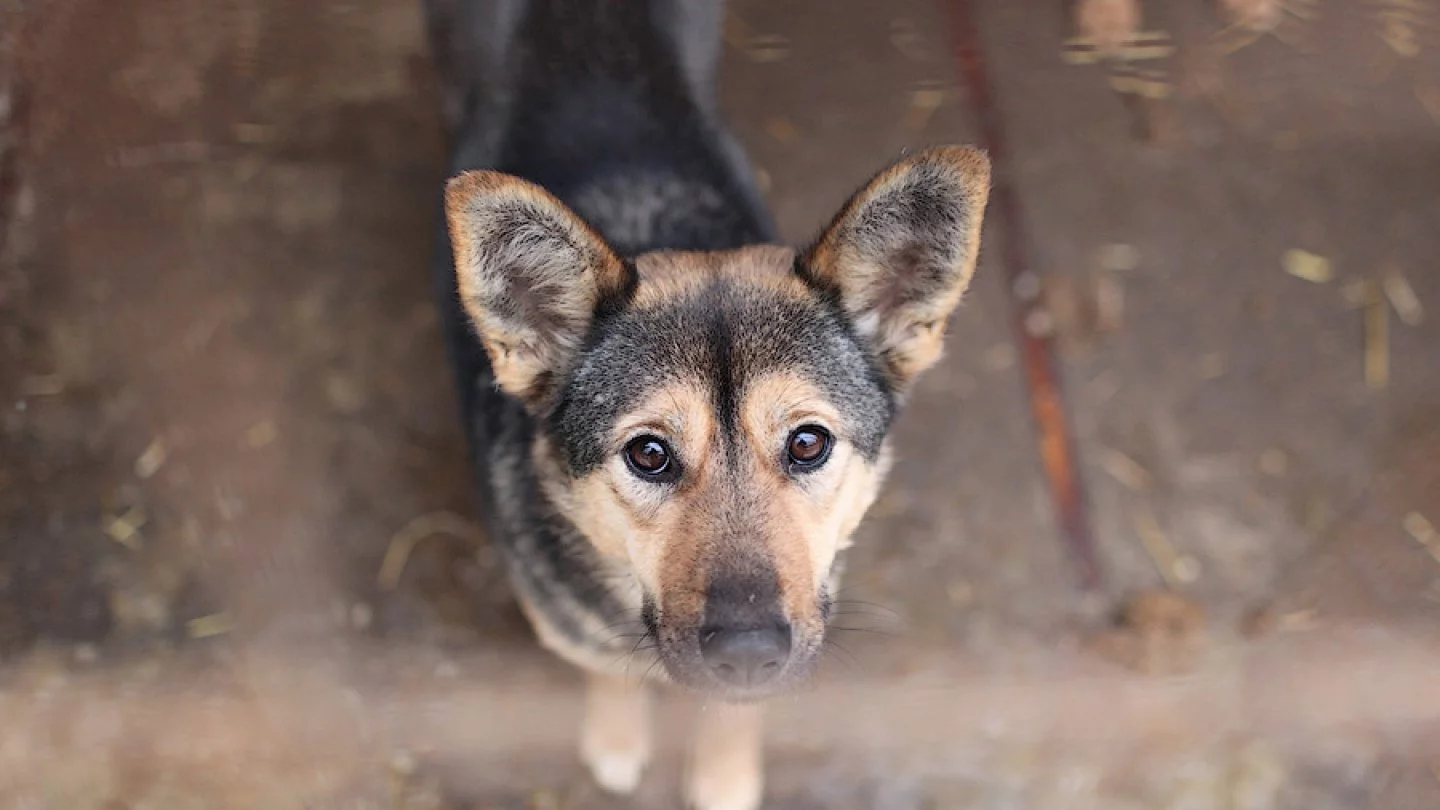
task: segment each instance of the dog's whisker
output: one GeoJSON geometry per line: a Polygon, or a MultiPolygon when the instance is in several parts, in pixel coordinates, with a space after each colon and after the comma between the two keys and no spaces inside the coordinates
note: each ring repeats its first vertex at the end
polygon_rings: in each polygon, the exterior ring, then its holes
{"type": "Polygon", "coordinates": [[[631,630],[616,629],[608,633],[608,638],[612,640],[625,638],[626,639],[645,636],[649,634],[648,629],[642,628],[631,630]]]}
{"type": "Polygon", "coordinates": [[[851,594],[860,593],[860,588],[842,588],[833,595],[835,600],[839,602],[848,602],[862,604],[879,605],[877,603],[866,600],[852,598],[851,594]]]}
{"type": "Polygon", "coordinates": [[[830,611],[827,616],[828,620],[833,621],[838,618],[861,619],[874,621],[886,625],[900,624],[898,616],[889,616],[861,610],[844,610],[842,611],[830,611]]]}
{"type": "Polygon", "coordinates": [[[632,640],[638,644],[643,642],[644,636],[640,634],[628,634],[607,637],[597,643],[603,648],[608,648],[617,645],[621,645],[632,640]]]}
{"type": "Polygon", "coordinates": [[[633,639],[644,639],[649,633],[643,630],[642,632],[618,632],[604,635],[600,637],[599,644],[603,647],[609,646],[617,642],[626,641],[633,639]]]}
{"type": "Polygon", "coordinates": [[[831,625],[826,628],[830,632],[868,633],[893,638],[897,638],[901,635],[893,631],[880,628],[872,628],[831,625]]]}
{"type": "Polygon", "coordinates": [[[635,627],[644,628],[645,626],[643,619],[636,617],[637,618],[626,619],[614,622],[603,626],[601,629],[606,630],[612,630],[630,627],[635,627]]]}
{"type": "Polygon", "coordinates": [[[867,610],[892,616],[899,617],[898,612],[893,609],[877,603],[863,600],[837,598],[831,602],[834,608],[843,608],[859,610],[867,610]]]}
{"type": "Polygon", "coordinates": [[[657,655],[646,670],[642,677],[642,681],[649,681],[654,672],[662,663],[662,659],[657,655]]]}
{"type": "Polygon", "coordinates": [[[658,647],[658,639],[655,639],[653,635],[647,631],[637,637],[635,643],[629,653],[632,657],[645,646],[647,640],[652,642],[652,647],[658,647]]]}
{"type": "Polygon", "coordinates": [[[647,632],[638,636],[630,652],[633,655],[638,652],[643,650],[656,649],[659,645],[658,640],[654,635],[647,632]]]}
{"type": "Polygon", "coordinates": [[[860,623],[847,622],[843,623],[827,625],[826,634],[865,633],[889,637],[897,637],[904,634],[897,629],[884,627],[877,627],[860,623]]]}
{"type": "Polygon", "coordinates": [[[873,625],[862,622],[847,621],[827,624],[827,632],[843,633],[850,632],[860,632],[891,637],[897,637],[905,635],[904,628],[891,625],[873,625]]]}
{"type": "MultiPolygon", "coordinates": [[[[661,644],[653,640],[647,644],[644,637],[635,640],[635,646],[615,657],[611,665],[625,662],[624,671],[625,680],[629,680],[635,661],[643,656],[652,656],[651,666],[660,659],[657,652],[661,644]]],[[[649,669],[647,675],[639,677],[638,682],[644,683],[645,677],[648,677],[649,669]]]]}
{"type": "Polygon", "coordinates": [[[827,628],[838,630],[853,629],[861,629],[871,632],[893,632],[903,631],[905,623],[898,615],[881,615],[863,611],[833,611],[826,616],[826,624],[827,628]]]}
{"type": "Polygon", "coordinates": [[[608,646],[618,641],[633,639],[643,639],[651,633],[649,626],[640,618],[620,620],[600,627],[603,638],[600,642],[601,646],[608,646]]]}
{"type": "Polygon", "coordinates": [[[829,660],[833,660],[852,671],[863,671],[858,659],[852,652],[835,640],[827,638],[822,645],[822,653],[832,653],[824,657],[829,660]]]}
{"type": "Polygon", "coordinates": [[[862,614],[867,615],[882,616],[888,618],[898,618],[899,614],[893,611],[885,611],[865,606],[845,605],[838,605],[831,608],[831,613],[862,614]]]}

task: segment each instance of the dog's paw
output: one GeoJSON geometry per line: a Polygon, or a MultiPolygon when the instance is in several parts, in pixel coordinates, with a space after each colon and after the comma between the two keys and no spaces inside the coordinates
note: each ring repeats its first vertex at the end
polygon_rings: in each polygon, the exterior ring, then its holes
{"type": "Polygon", "coordinates": [[[639,784],[651,754],[645,747],[609,748],[602,745],[587,745],[582,747],[581,756],[596,783],[607,792],[622,795],[633,793],[639,784]]]}
{"type": "Polygon", "coordinates": [[[638,786],[653,751],[649,715],[649,699],[645,690],[621,681],[597,677],[591,680],[587,696],[587,707],[580,738],[580,756],[598,785],[608,792],[622,795],[632,793],[638,786]]]}
{"type": "Polygon", "coordinates": [[[761,712],[757,705],[714,705],[703,710],[698,718],[694,746],[685,779],[685,799],[691,810],[757,810],[761,805],[764,777],[761,712]]]}
{"type": "Polygon", "coordinates": [[[702,769],[690,773],[686,787],[686,803],[691,810],[757,810],[761,805],[763,790],[763,779],[758,769],[749,772],[725,771],[708,772],[702,769]]]}

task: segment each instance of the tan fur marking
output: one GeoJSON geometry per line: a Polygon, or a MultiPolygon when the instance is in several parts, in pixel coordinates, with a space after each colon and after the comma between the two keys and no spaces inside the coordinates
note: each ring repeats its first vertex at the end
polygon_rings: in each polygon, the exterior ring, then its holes
{"type": "Polygon", "coordinates": [[[838,550],[843,550],[851,546],[851,537],[878,496],[890,468],[892,457],[888,442],[882,449],[876,462],[872,464],[857,456],[850,458],[849,466],[835,495],[835,524],[840,542],[838,550]]]}
{"type": "MultiPolygon", "coordinates": [[[[782,604],[790,620],[799,625],[816,614],[814,581],[815,547],[825,545],[821,538],[811,536],[808,530],[812,517],[807,496],[785,472],[781,465],[789,433],[801,424],[816,423],[832,431],[838,431],[838,417],[809,382],[797,374],[778,371],[746,386],[740,406],[741,425],[759,465],[756,484],[768,494],[766,500],[769,535],[765,539],[779,582],[782,604]]],[[[824,476],[830,470],[820,470],[817,475],[824,476]]],[[[824,484],[823,479],[808,483],[824,484]]]]}
{"type": "MultiPolygon", "coordinates": [[[[625,559],[634,536],[647,530],[653,531],[654,522],[639,513],[620,496],[609,475],[602,471],[575,482],[570,494],[567,514],[584,515],[576,524],[601,554],[618,559],[625,559]]],[[[649,582],[644,572],[636,570],[640,580],[649,582]]]]}
{"type": "Polygon", "coordinates": [[[777,371],[747,385],[740,409],[742,427],[762,470],[754,483],[764,491],[768,514],[766,543],[780,580],[782,600],[791,622],[801,625],[819,622],[817,595],[837,553],[849,543],[850,536],[877,493],[883,470],[869,463],[844,442],[844,425],[823,394],[801,375],[777,371]],[[818,424],[835,434],[837,443],[826,466],[793,482],[779,464],[790,432],[804,424],[818,424]]]}
{"type": "MultiPolygon", "coordinates": [[[[686,585],[677,580],[672,564],[677,556],[695,558],[702,554],[701,540],[705,535],[689,527],[697,510],[696,501],[705,490],[713,465],[711,461],[717,428],[708,393],[698,385],[669,386],[652,400],[646,409],[621,422],[622,436],[631,435],[657,423],[670,427],[661,437],[668,438],[686,472],[679,489],[653,506],[654,519],[649,530],[632,538],[631,556],[643,580],[663,596],[662,609],[674,609],[669,597],[672,593],[684,591],[686,585]]],[[[639,498],[660,496],[652,485],[627,477],[626,483],[639,498]]]]}
{"type": "Polygon", "coordinates": [[[762,286],[769,290],[789,296],[804,296],[807,288],[792,272],[796,253],[793,249],[781,246],[757,245],[729,251],[713,252],[692,252],[664,251],[642,255],[636,262],[639,281],[634,302],[637,307],[644,308],[679,298],[722,276],[740,283],[762,286]]]}
{"type": "Polygon", "coordinates": [[[712,464],[701,469],[692,472],[694,479],[685,492],[677,494],[673,507],[678,514],[673,533],[656,547],[660,555],[657,568],[661,609],[671,620],[684,624],[696,624],[703,618],[709,577],[704,562],[714,555],[718,538],[708,517],[715,504],[706,502],[717,495],[722,495],[713,484],[715,476],[712,464]]]}
{"type": "Polygon", "coordinates": [[[628,564],[628,539],[634,532],[633,516],[616,495],[613,488],[613,479],[602,471],[577,481],[571,481],[544,435],[536,438],[532,453],[541,486],[560,512],[570,519],[600,553],[611,560],[628,564]]]}
{"type": "MultiPolygon", "coordinates": [[[[604,555],[626,560],[636,578],[655,594],[695,586],[686,578],[678,578],[670,567],[677,554],[684,559],[700,559],[705,549],[693,546],[706,536],[695,515],[704,511],[716,429],[710,398],[698,381],[681,379],[655,391],[638,410],[624,416],[611,437],[612,453],[604,465],[583,479],[567,483],[553,461],[543,468],[549,473],[541,478],[553,500],[604,555]],[[688,473],[679,490],[672,493],[635,478],[626,468],[621,454],[628,440],[647,433],[666,439],[688,473]]],[[[537,450],[537,462],[550,455],[537,450]]]]}

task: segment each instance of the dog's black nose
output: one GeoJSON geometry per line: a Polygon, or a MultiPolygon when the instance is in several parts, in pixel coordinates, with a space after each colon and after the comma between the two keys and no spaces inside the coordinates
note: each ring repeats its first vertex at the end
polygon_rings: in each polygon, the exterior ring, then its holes
{"type": "Polygon", "coordinates": [[[789,626],[773,625],[761,628],[734,629],[710,628],[702,631],[701,651],[705,663],[720,681],[730,686],[753,687],[764,684],[779,674],[789,656],[791,640],[789,626]]]}

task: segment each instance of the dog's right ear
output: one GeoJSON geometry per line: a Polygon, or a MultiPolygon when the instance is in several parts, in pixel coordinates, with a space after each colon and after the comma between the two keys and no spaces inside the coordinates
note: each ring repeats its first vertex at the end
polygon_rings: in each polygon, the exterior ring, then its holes
{"type": "Polygon", "coordinates": [[[549,392],[551,381],[572,361],[602,302],[630,286],[632,271],[591,227],[553,196],[535,184],[498,172],[476,171],[461,174],[446,183],[445,208],[462,304],[488,352],[499,386],[532,407],[549,392]]]}
{"type": "Polygon", "coordinates": [[[877,175],[848,202],[814,246],[803,257],[799,267],[812,283],[833,292],[863,338],[867,339],[898,391],[907,390],[916,377],[939,359],[949,318],[969,285],[975,269],[983,219],[990,188],[990,160],[981,150],[963,147],[942,147],[914,154],[877,175]]]}

